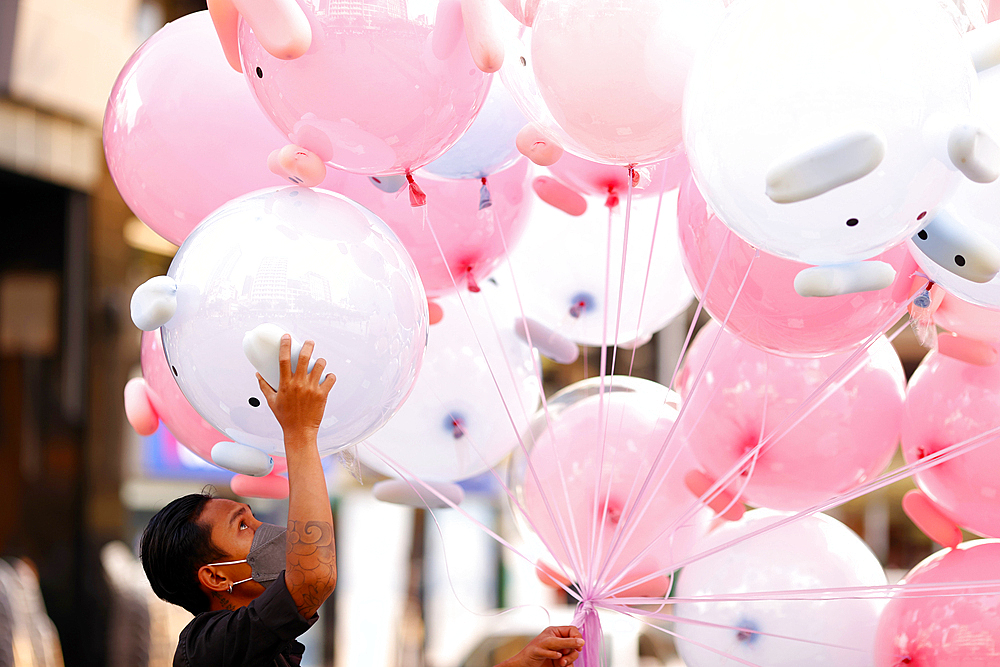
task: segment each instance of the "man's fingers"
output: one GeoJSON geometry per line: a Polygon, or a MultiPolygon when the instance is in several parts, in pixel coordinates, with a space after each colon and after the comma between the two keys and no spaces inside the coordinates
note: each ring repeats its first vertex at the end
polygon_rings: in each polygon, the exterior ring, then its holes
{"type": "Polygon", "coordinates": [[[548,650],[540,647],[536,647],[535,654],[536,657],[542,658],[550,660],[558,660],[562,658],[562,654],[557,651],[548,650]]]}
{"type": "Polygon", "coordinates": [[[315,342],[311,340],[307,340],[303,345],[300,351],[296,368],[296,376],[303,378],[307,377],[307,370],[310,359],[315,346],[315,342]]]}
{"type": "Polygon", "coordinates": [[[261,390],[268,404],[273,407],[273,400],[276,396],[276,392],[264,378],[260,373],[255,373],[261,390]]]}
{"type": "Polygon", "coordinates": [[[540,645],[547,649],[563,650],[577,649],[582,646],[582,640],[578,638],[571,638],[550,636],[543,639],[540,643],[540,645]]]}
{"type": "Polygon", "coordinates": [[[278,355],[280,375],[280,383],[283,383],[291,377],[291,338],[290,334],[284,334],[281,338],[279,348],[279,355],[278,355]]]}
{"type": "Polygon", "coordinates": [[[551,626],[546,629],[553,634],[560,637],[572,637],[581,638],[582,636],[579,629],[575,626],[570,625],[566,626],[551,626]]]}
{"type": "Polygon", "coordinates": [[[327,395],[333,387],[336,382],[336,377],[333,373],[329,373],[324,379],[322,383],[319,386],[327,395]]]}
{"type": "Polygon", "coordinates": [[[326,367],[327,363],[324,358],[317,358],[313,367],[309,374],[311,380],[314,380],[320,383],[323,378],[323,373],[326,367]]]}
{"type": "Polygon", "coordinates": [[[568,665],[572,664],[578,659],[580,655],[579,651],[574,651],[569,654],[563,657],[563,664],[568,665]]]}

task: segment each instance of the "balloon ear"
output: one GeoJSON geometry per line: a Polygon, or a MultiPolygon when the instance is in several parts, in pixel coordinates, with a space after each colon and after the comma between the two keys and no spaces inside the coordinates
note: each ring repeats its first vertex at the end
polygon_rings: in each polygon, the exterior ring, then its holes
{"type": "Polygon", "coordinates": [[[504,56],[504,50],[502,42],[495,29],[487,0],[461,0],[462,15],[468,44],[474,61],[479,69],[486,73],[492,73],[497,71],[502,67],[504,56]]]}
{"type": "Polygon", "coordinates": [[[951,520],[944,515],[937,505],[919,490],[913,489],[905,494],[902,501],[903,510],[916,526],[933,541],[947,548],[953,548],[962,542],[962,535],[958,526],[951,520]]]}
{"type": "Polygon", "coordinates": [[[546,167],[556,163],[562,157],[564,150],[556,140],[546,135],[536,123],[529,123],[523,127],[516,137],[516,146],[519,152],[537,165],[546,167]]]}
{"type": "Polygon", "coordinates": [[[284,178],[297,185],[308,187],[315,187],[321,184],[326,176],[326,166],[323,161],[316,153],[296,145],[290,144],[273,151],[269,154],[267,161],[268,169],[273,173],[284,178]]]}
{"type": "Polygon", "coordinates": [[[140,377],[129,380],[124,390],[124,406],[127,419],[137,434],[145,436],[151,435],[159,428],[159,418],[149,399],[147,385],[144,379],[140,377]]]}
{"type": "MultiPolygon", "coordinates": [[[[276,324],[266,323],[258,326],[246,333],[243,339],[243,351],[248,360],[273,389],[277,390],[280,384],[280,368],[278,359],[281,337],[287,332],[276,324]]],[[[293,336],[291,348],[291,369],[295,370],[300,351],[303,343],[293,336]]],[[[315,357],[312,357],[307,370],[311,370],[315,362],[315,357]]]]}
{"type": "Polygon", "coordinates": [[[881,261],[865,261],[845,264],[809,267],[799,272],[794,279],[794,289],[801,297],[826,297],[880,290],[890,286],[895,281],[896,273],[892,265],[881,261]]]}
{"type": "Polygon", "coordinates": [[[312,39],[312,29],[304,10],[295,0],[232,0],[238,12],[247,22],[264,50],[276,58],[283,60],[290,60],[300,57],[309,49],[312,39]]]}
{"type": "Polygon", "coordinates": [[[812,198],[838,187],[859,179],[875,170],[883,160],[886,148],[886,142],[880,131],[859,129],[810,148],[773,165],[766,174],[765,192],[774,203],[792,203],[812,198]]]}
{"type": "Polygon", "coordinates": [[[272,472],[274,465],[273,458],[262,451],[250,446],[228,441],[222,441],[212,447],[211,456],[213,463],[228,470],[253,477],[263,477],[272,472]]]}
{"type": "Polygon", "coordinates": [[[1000,360],[1000,353],[995,346],[987,342],[973,339],[950,332],[939,334],[937,338],[937,348],[940,354],[972,365],[983,366],[995,366],[1000,360]]]}
{"type": "Polygon", "coordinates": [[[144,331],[152,331],[169,322],[175,313],[177,306],[177,283],[170,276],[157,276],[147,281],[138,287],[133,294],[130,304],[130,312],[132,320],[138,328],[144,331]]]}
{"type": "MultiPolygon", "coordinates": [[[[965,41],[970,53],[973,64],[977,72],[982,72],[1000,64],[1000,21],[992,21],[986,25],[970,31],[964,34],[965,41]]],[[[997,3],[989,3],[993,5],[997,3]]]]}
{"type": "MultiPolygon", "coordinates": [[[[718,514],[720,518],[730,521],[738,521],[745,514],[745,506],[727,487],[716,493],[707,503],[710,508],[718,514]]],[[[692,494],[698,498],[704,496],[716,482],[700,470],[689,470],[684,479],[685,485],[692,494]]]]}
{"type": "Polygon", "coordinates": [[[515,331],[520,338],[527,343],[530,335],[530,343],[540,354],[560,364],[570,364],[575,362],[579,356],[579,348],[577,344],[553,330],[530,318],[518,318],[514,325],[515,331]]]}
{"type": "Polygon", "coordinates": [[[238,29],[239,13],[231,0],[208,0],[207,5],[214,26],[228,63],[237,72],[242,73],[242,63],[240,57],[238,41],[238,29]]]}
{"type": "Polygon", "coordinates": [[[995,181],[1000,175],[1000,147],[991,135],[982,127],[972,124],[961,124],[952,129],[948,139],[948,154],[954,166],[969,179],[977,183],[989,183],[995,181]]]}
{"type": "Polygon", "coordinates": [[[935,215],[924,228],[911,238],[912,242],[931,260],[943,268],[967,280],[978,283],[990,282],[1000,271],[1000,250],[983,236],[967,227],[945,210],[935,215]]]}
{"type": "Polygon", "coordinates": [[[579,216],[586,212],[587,202],[583,196],[555,179],[547,176],[540,176],[535,178],[532,184],[534,190],[539,197],[543,201],[555,207],[572,216],[579,216]]]}

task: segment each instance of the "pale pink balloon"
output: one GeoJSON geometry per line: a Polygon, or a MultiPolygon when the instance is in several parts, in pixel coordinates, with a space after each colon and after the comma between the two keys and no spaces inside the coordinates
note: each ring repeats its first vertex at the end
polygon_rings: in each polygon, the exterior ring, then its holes
{"type": "Polygon", "coordinates": [[[967,338],[980,341],[996,343],[1000,341],[1000,311],[988,309],[968,302],[949,293],[945,293],[938,307],[934,312],[934,322],[944,328],[967,338]]]}
{"type": "Polygon", "coordinates": [[[793,287],[795,276],[808,265],[760,251],[755,259],[755,248],[733,233],[709,210],[693,179],[689,176],[681,183],[678,201],[678,228],[684,266],[691,284],[706,310],[718,321],[726,320],[726,328],[750,344],[774,354],[789,356],[821,356],[846,351],[858,346],[872,335],[887,330],[899,317],[911,294],[912,276],[917,267],[904,244],[889,250],[874,259],[889,263],[896,271],[896,280],[883,290],[830,297],[801,297],[793,287]]]}
{"type": "Polygon", "coordinates": [[[696,463],[681,438],[674,437],[663,447],[677,413],[677,395],[649,380],[616,376],[610,379],[603,400],[599,392],[598,377],[568,386],[548,401],[548,415],[541,413],[534,419],[534,444],[530,452],[530,467],[522,454],[515,459],[510,483],[539,535],[552,551],[552,555],[586,591],[598,583],[603,562],[611,557],[615,535],[621,531],[623,548],[607,568],[604,584],[621,575],[620,586],[660,573],[649,581],[635,584],[624,595],[662,596],[667,592],[670,565],[690,554],[694,543],[707,529],[707,510],[692,511],[692,516],[681,522],[686,510],[695,510],[695,500],[684,488],[683,477],[696,463]],[[652,482],[637,505],[638,493],[648,473],[652,482]],[[653,465],[662,447],[665,451],[654,469],[653,465]]]}
{"type": "Polygon", "coordinates": [[[1000,542],[993,540],[978,540],[960,544],[957,548],[938,551],[913,568],[901,582],[906,587],[888,602],[880,618],[876,633],[875,667],[985,667],[1000,664],[1000,594],[996,585],[984,588],[981,584],[1000,581],[1000,542]]]}
{"type": "MultiPolygon", "coordinates": [[[[971,365],[932,351],[926,357],[911,378],[908,386],[902,435],[902,448],[905,461],[913,462],[952,445],[962,443],[1000,425],[1000,365],[985,366],[971,365]]],[[[994,435],[974,449],[942,463],[914,474],[915,483],[938,507],[944,514],[958,525],[986,536],[1000,537],[1000,445],[1000,436],[994,435]]]]}
{"type": "Polygon", "coordinates": [[[793,428],[791,415],[850,357],[849,353],[813,359],[796,359],[769,354],[745,343],[712,321],[702,329],[691,344],[677,385],[686,405],[679,428],[701,465],[715,480],[730,475],[737,463],[764,438],[772,437],[764,452],[741,468],[752,473],[735,475],[729,489],[737,491],[746,483],[742,498],[750,504],[779,510],[801,510],[869,482],[887,466],[896,450],[903,411],[905,377],[897,353],[883,336],[858,358],[860,369],[822,402],[809,401],[816,408],[793,428]],[[707,365],[699,385],[694,383],[707,365]]]}
{"type": "MultiPolygon", "coordinates": [[[[126,392],[126,411],[130,421],[140,434],[147,434],[151,432],[147,427],[152,420],[153,431],[156,427],[156,420],[161,421],[179,443],[207,462],[212,463],[211,451],[213,446],[219,442],[230,441],[229,437],[209,425],[190,404],[181,392],[174,378],[163,351],[160,331],[143,332],[141,340],[141,365],[143,376],[141,380],[132,380],[126,392]]],[[[274,456],[274,470],[267,476],[258,478],[241,475],[234,476],[232,483],[234,492],[240,495],[254,497],[283,498],[288,496],[287,479],[278,474],[287,469],[284,457],[274,456]]]]}
{"type": "Polygon", "coordinates": [[[381,218],[397,235],[416,265],[426,292],[431,297],[454,292],[453,275],[460,289],[473,288],[490,274],[504,258],[504,247],[514,249],[528,221],[532,201],[530,186],[531,172],[527,159],[521,159],[512,166],[487,178],[492,205],[479,210],[481,183],[479,179],[450,180],[419,172],[415,178],[427,197],[426,207],[412,208],[405,192],[385,192],[371,183],[367,177],[341,172],[328,174],[324,186],[342,194],[365,206],[381,218]]]}
{"type": "MultiPolygon", "coordinates": [[[[565,155],[548,168],[551,174],[578,193],[589,195],[614,195],[623,201],[627,195],[629,183],[627,166],[610,165],[595,162],[569,154],[565,155]]],[[[662,191],[674,190],[689,173],[686,156],[682,154],[639,169],[633,188],[633,197],[656,196],[662,191]]]]}
{"type": "Polygon", "coordinates": [[[168,24],[146,41],[125,64],[112,90],[105,113],[103,133],[105,155],[112,178],[126,204],[148,227],[178,246],[205,216],[231,199],[257,189],[283,183],[282,179],[269,171],[266,164],[269,153],[283,144],[283,139],[257,105],[242,76],[229,68],[207,11],[193,13],[168,24]]]}
{"type": "Polygon", "coordinates": [[[263,50],[245,20],[240,20],[239,41],[244,73],[257,100],[290,142],[312,151],[331,166],[359,174],[391,174],[412,171],[436,159],[455,143],[471,124],[487,93],[490,78],[474,64],[464,32],[460,0],[405,2],[378,0],[332,3],[321,0],[304,0],[302,4],[312,24],[312,44],[304,56],[291,60],[279,60],[263,50]]]}
{"type": "Polygon", "coordinates": [[[579,155],[611,164],[651,164],[679,151],[681,143],[681,109],[685,84],[695,52],[722,18],[722,0],[598,0],[562,0],[540,4],[531,29],[531,62],[540,93],[559,128],[585,151],[579,155]]]}

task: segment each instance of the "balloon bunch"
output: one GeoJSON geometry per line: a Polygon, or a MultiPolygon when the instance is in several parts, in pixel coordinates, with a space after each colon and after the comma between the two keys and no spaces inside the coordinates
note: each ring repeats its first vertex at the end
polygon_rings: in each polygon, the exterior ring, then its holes
{"type": "Polygon", "coordinates": [[[382,500],[467,513],[462,480],[491,474],[524,531],[526,546],[505,545],[532,565],[541,581],[579,600],[576,621],[588,639],[583,665],[601,665],[600,614],[622,612],[675,637],[687,665],[954,665],[1000,661],[1000,583],[993,540],[962,542],[961,529],[1000,539],[1000,504],[995,476],[1000,440],[1000,311],[997,197],[1000,25],[938,0],[736,0],[404,0],[217,2],[155,34],[126,65],[111,95],[105,120],[105,151],[114,182],[137,217],[180,248],[168,272],[136,290],[131,315],[143,333],[143,377],[125,388],[128,419],[144,434],[164,424],[197,455],[236,472],[234,491],[276,497],[286,493],[279,428],[261,398],[253,369],[273,378],[277,340],[286,331],[335,362],[338,377],[320,433],[321,454],[354,452],[366,468],[388,478],[373,489],[382,500]],[[855,533],[822,512],[911,476],[918,487],[902,501],[906,513],[945,548],[892,586],[871,550],[855,533]],[[688,310],[693,296],[699,301],[676,365],[656,382],[631,376],[637,348],[688,310]],[[601,348],[598,371],[546,397],[542,362],[572,364],[586,346],[601,348]],[[929,353],[908,384],[891,340],[909,329],[895,326],[906,314],[929,353]],[[617,374],[619,354],[632,347],[628,375],[617,374]],[[904,464],[887,471],[901,441],[904,464]],[[695,335],[702,310],[712,320],[695,335]]]}

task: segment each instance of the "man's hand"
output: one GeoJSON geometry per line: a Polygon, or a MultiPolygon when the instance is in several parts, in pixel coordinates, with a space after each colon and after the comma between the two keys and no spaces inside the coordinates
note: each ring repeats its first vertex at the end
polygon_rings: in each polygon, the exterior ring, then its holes
{"type": "Polygon", "coordinates": [[[281,340],[279,351],[280,384],[276,392],[258,372],[257,376],[261,390],[288,440],[289,435],[316,435],[323,417],[328,395],[337,379],[332,373],[323,378],[326,362],[323,358],[317,359],[311,371],[307,371],[310,358],[315,345],[313,341],[306,341],[301,348],[295,371],[291,371],[291,335],[285,334],[281,340]]]}
{"type": "Polygon", "coordinates": [[[580,654],[580,650],[584,644],[580,631],[574,626],[553,626],[545,629],[538,635],[519,653],[496,667],[567,667],[573,664],[580,654]]]}

